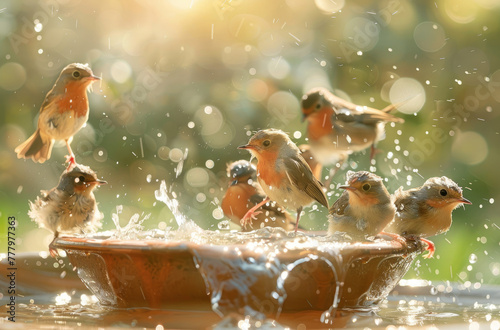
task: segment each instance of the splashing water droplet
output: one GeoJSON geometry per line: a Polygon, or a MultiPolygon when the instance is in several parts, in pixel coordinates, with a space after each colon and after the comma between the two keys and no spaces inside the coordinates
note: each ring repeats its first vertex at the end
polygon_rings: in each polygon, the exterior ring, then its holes
{"type": "Polygon", "coordinates": [[[155,191],[155,196],[157,200],[162,202],[166,204],[171,211],[179,227],[183,226],[187,221],[186,217],[179,211],[179,203],[177,199],[173,197],[172,193],[167,190],[166,181],[162,180],[160,185],[160,189],[155,191]],[[172,197],[169,196],[172,195],[172,197]]]}
{"type": "Polygon", "coordinates": [[[223,220],[218,223],[218,226],[219,230],[228,230],[230,229],[229,222],[228,220],[223,220]]]}
{"type": "Polygon", "coordinates": [[[472,265],[473,264],[477,262],[477,255],[476,255],[472,253],[472,255],[471,253],[469,257],[469,261],[472,265]]]}

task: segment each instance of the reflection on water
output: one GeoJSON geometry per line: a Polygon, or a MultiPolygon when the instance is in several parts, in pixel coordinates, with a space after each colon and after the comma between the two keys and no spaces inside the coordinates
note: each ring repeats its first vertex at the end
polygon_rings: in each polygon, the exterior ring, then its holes
{"type": "MultiPolygon", "coordinates": [[[[180,306],[175,310],[135,309],[120,309],[101,307],[89,293],[81,290],[72,292],[50,293],[29,298],[19,298],[16,324],[8,323],[5,318],[0,319],[0,327],[8,329],[17,327],[44,328],[55,326],[76,327],[112,327],[166,329],[171,328],[183,328],[188,329],[214,327],[218,328],[237,327],[244,329],[250,326],[264,328],[318,329],[331,327],[362,328],[395,328],[401,326],[459,326],[471,329],[500,329],[500,287],[483,288],[478,290],[460,290],[457,284],[440,284],[411,287],[400,285],[377,309],[338,311],[332,325],[321,324],[321,311],[307,311],[292,313],[282,313],[274,320],[243,320],[230,316],[223,319],[213,312],[196,306],[180,306]],[[451,292],[431,294],[440,285],[451,287],[451,292]],[[58,305],[56,301],[61,302],[61,296],[71,297],[66,303],[58,305]]],[[[5,306],[1,306],[1,313],[5,316],[5,306]]]]}

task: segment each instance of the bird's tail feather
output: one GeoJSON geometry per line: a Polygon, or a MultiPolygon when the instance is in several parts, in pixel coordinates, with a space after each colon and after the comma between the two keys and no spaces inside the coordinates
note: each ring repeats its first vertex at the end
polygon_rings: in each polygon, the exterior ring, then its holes
{"type": "Polygon", "coordinates": [[[44,139],[40,133],[40,129],[37,129],[34,134],[21,144],[15,149],[18,158],[33,159],[34,162],[44,163],[49,157],[50,159],[53,143],[52,139],[44,139]]]}

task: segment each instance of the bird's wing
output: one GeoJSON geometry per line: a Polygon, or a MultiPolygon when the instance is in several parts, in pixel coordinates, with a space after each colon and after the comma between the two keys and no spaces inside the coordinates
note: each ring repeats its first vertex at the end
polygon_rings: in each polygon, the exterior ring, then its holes
{"type": "Polygon", "coordinates": [[[379,110],[364,106],[360,106],[333,95],[331,92],[324,96],[332,105],[334,109],[336,120],[347,122],[351,122],[356,121],[365,124],[375,124],[380,121],[393,122],[404,122],[404,119],[391,115],[389,112],[395,109],[398,105],[391,105],[382,110],[379,110]]]}
{"type": "Polygon", "coordinates": [[[50,108],[55,105],[56,98],[56,94],[52,92],[54,91],[51,89],[47,94],[45,97],[44,101],[41,106],[40,110],[40,114],[46,111],[50,108]]]}
{"type": "Polygon", "coordinates": [[[325,194],[322,189],[323,184],[314,177],[310,168],[307,164],[304,158],[299,154],[288,158],[285,158],[284,163],[286,171],[293,185],[295,185],[298,189],[306,192],[310,197],[314,199],[321,204],[328,208],[328,202],[325,194]]]}
{"type": "Polygon", "coordinates": [[[346,210],[345,211],[346,208],[349,204],[349,197],[347,191],[344,191],[342,194],[333,205],[330,209],[328,213],[333,214],[340,216],[344,215],[346,210]]]}
{"type": "MultiPolygon", "coordinates": [[[[416,194],[418,190],[412,189],[405,191],[404,192],[401,186],[394,194],[394,202],[396,210],[399,214],[401,219],[408,220],[417,220],[418,222],[419,206],[417,202],[416,204],[417,198],[416,194]]],[[[421,204],[426,204],[425,202],[421,204]]]]}

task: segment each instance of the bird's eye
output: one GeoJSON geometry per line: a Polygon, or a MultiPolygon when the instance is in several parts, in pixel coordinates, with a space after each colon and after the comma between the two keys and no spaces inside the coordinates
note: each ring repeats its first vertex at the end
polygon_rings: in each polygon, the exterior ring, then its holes
{"type": "Polygon", "coordinates": [[[367,183],[363,185],[362,188],[364,191],[368,191],[371,187],[371,185],[367,183]]]}
{"type": "Polygon", "coordinates": [[[84,183],[85,181],[85,177],[83,176],[79,176],[78,180],[79,178],[79,182],[84,183]]]}
{"type": "Polygon", "coordinates": [[[263,142],[263,146],[267,147],[268,146],[271,144],[270,140],[266,140],[264,141],[263,142]]]}
{"type": "Polygon", "coordinates": [[[319,103],[316,104],[316,109],[320,109],[321,108],[321,104],[319,103]]]}
{"type": "Polygon", "coordinates": [[[80,72],[78,71],[74,71],[72,74],[73,77],[75,78],[79,78],[80,76],[80,72]]]}
{"type": "Polygon", "coordinates": [[[448,192],[444,189],[441,189],[440,191],[440,195],[443,196],[447,196],[448,192]]]}

